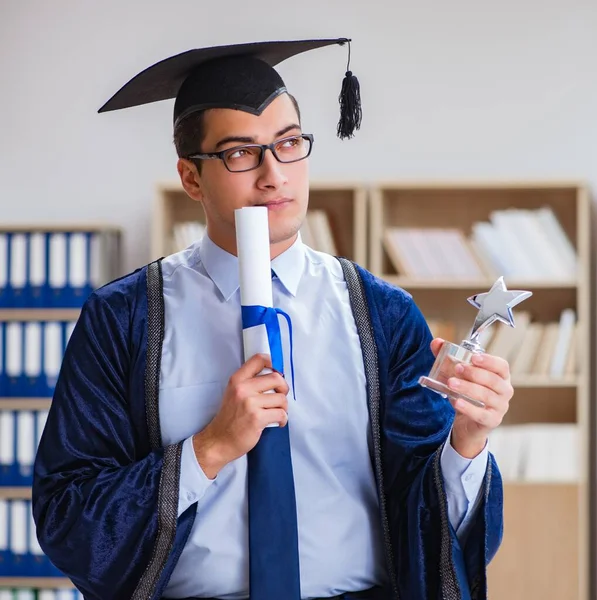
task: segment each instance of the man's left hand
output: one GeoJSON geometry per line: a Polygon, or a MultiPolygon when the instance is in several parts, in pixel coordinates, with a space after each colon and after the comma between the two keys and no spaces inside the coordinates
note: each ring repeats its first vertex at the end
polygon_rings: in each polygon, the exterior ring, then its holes
{"type": "MultiPolygon", "coordinates": [[[[484,449],[489,433],[500,425],[507,411],[514,392],[510,379],[510,369],[507,361],[499,357],[483,353],[472,356],[472,364],[455,366],[457,377],[451,377],[448,382],[449,387],[457,392],[484,403],[486,407],[477,407],[462,399],[452,402],[456,411],[456,415],[452,430],[451,445],[464,458],[474,458],[484,449]]],[[[432,353],[436,356],[444,342],[441,338],[435,338],[431,344],[432,353]]]]}

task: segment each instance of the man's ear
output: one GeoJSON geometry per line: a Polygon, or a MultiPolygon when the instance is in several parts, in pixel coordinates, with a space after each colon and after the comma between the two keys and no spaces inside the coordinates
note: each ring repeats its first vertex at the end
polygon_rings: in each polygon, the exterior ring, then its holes
{"type": "Polygon", "coordinates": [[[177,163],[177,168],[182,185],[187,194],[194,200],[201,202],[203,199],[203,194],[201,184],[201,179],[196,166],[191,160],[180,158],[177,163]]]}

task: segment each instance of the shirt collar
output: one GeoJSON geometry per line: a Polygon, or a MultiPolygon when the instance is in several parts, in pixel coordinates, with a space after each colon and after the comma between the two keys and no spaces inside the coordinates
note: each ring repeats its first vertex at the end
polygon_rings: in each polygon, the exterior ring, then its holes
{"type": "MultiPolygon", "coordinates": [[[[239,288],[238,263],[237,257],[217,246],[206,233],[200,241],[199,251],[200,259],[207,273],[219,290],[225,301],[228,301],[239,288]]],[[[299,235],[292,246],[273,260],[271,266],[281,284],[292,296],[296,296],[304,267],[305,248],[299,235]]]]}

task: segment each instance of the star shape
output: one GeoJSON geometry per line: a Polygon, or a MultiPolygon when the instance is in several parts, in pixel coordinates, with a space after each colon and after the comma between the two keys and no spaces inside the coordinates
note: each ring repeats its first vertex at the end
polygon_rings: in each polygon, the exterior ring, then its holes
{"type": "Polygon", "coordinates": [[[494,322],[498,320],[509,326],[514,327],[514,320],[512,312],[512,308],[531,296],[533,292],[520,290],[507,290],[503,276],[494,283],[489,292],[476,294],[468,298],[468,301],[479,310],[472,329],[471,338],[473,338],[494,322]]]}

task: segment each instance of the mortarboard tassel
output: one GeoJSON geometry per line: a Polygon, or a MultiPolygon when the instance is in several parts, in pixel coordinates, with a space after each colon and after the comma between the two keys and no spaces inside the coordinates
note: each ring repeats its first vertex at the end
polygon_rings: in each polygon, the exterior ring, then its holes
{"type": "Polygon", "coordinates": [[[360,85],[358,79],[350,70],[350,42],[348,42],[349,48],[349,53],[347,69],[342,85],[342,88],[339,96],[340,108],[340,118],[337,129],[337,134],[340,139],[350,139],[354,134],[355,129],[360,129],[362,117],[362,113],[360,93],[360,85]]]}

